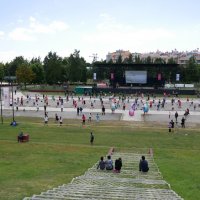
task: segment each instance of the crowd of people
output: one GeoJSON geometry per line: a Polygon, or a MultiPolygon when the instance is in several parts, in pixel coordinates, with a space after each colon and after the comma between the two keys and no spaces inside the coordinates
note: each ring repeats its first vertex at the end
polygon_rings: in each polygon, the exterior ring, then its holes
{"type": "Polygon", "coordinates": [[[115,113],[115,110],[120,109],[124,111],[130,108],[130,105],[134,103],[135,107],[134,106],[135,110],[142,110],[146,104],[151,110],[164,111],[169,111],[169,120],[168,124],[169,132],[173,131],[175,127],[180,127],[185,128],[186,123],[190,117],[190,110],[195,111],[200,111],[200,102],[197,98],[195,100],[187,98],[184,100],[174,96],[173,97],[163,94],[163,97],[157,97],[153,94],[146,94],[124,95],[119,96],[102,94],[98,96],[70,96],[66,94],[66,96],[58,96],[58,97],[46,95],[37,95],[39,94],[31,95],[27,94],[25,98],[24,96],[19,97],[15,92],[14,104],[17,111],[20,110],[26,111],[26,107],[31,106],[36,108],[36,112],[44,111],[43,120],[44,118],[44,124],[48,124],[49,118],[53,118],[51,113],[49,117],[47,110],[52,111],[48,108],[53,107],[60,108],[61,115],[58,116],[59,111],[56,111],[55,122],[61,125],[63,124],[63,120],[66,116],[66,108],[74,108],[77,112],[77,119],[81,119],[82,126],[93,121],[99,122],[101,120],[105,120],[106,110],[111,109],[111,113],[115,113]],[[101,108],[101,113],[99,110],[94,112],[94,109],[98,109],[101,108]],[[85,111],[87,108],[87,112],[85,111]]]}

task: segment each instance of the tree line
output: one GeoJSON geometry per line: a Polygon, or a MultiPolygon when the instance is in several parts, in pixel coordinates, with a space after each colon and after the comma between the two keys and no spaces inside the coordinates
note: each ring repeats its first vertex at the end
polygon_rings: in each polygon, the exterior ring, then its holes
{"type": "MultiPolygon", "coordinates": [[[[29,61],[22,56],[19,56],[10,62],[5,63],[0,63],[0,81],[4,81],[3,80],[5,76],[16,76],[18,83],[26,85],[29,84],[54,84],[70,82],[81,82],[86,83],[88,79],[93,79],[93,73],[98,71],[93,65],[95,66],[95,62],[91,64],[86,62],[84,58],[80,56],[80,51],[76,50],[68,57],[61,58],[56,52],[49,52],[43,61],[39,58],[33,58],[29,61]]],[[[197,64],[195,57],[191,57],[186,65],[180,66],[178,73],[180,73],[181,81],[186,83],[199,82],[200,80],[200,65],[197,64]]],[[[139,56],[132,57],[132,53],[130,56],[122,61],[122,56],[119,56],[115,63],[120,64],[120,63],[129,64],[166,64],[166,62],[161,58],[156,58],[154,61],[150,56],[142,60],[139,56]]],[[[106,78],[103,74],[97,74],[98,79],[111,78],[106,72],[107,76],[106,78]]],[[[172,58],[170,58],[167,63],[168,64],[173,64],[177,62],[172,58]]],[[[163,71],[166,76],[170,76],[170,71],[163,71]]],[[[103,60],[96,63],[105,63],[107,61],[103,60]]],[[[113,63],[112,59],[108,63],[113,63]]],[[[120,72],[124,69],[119,69],[120,72]]]]}

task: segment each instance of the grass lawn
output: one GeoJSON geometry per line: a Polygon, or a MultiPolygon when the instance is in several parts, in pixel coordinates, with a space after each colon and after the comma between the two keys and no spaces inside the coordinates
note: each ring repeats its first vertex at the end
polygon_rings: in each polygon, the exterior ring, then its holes
{"type": "Polygon", "coordinates": [[[199,160],[200,148],[199,144],[200,138],[200,131],[192,129],[181,129],[174,133],[169,134],[167,129],[157,126],[155,127],[142,124],[141,127],[133,123],[121,122],[102,122],[83,127],[80,125],[80,121],[69,120],[67,125],[60,127],[52,121],[48,126],[44,126],[38,119],[30,118],[18,118],[17,121],[21,123],[16,127],[10,127],[8,122],[11,121],[7,118],[2,126],[0,123],[0,199],[15,200],[21,199],[26,196],[31,196],[71,181],[73,177],[81,175],[90,167],[97,162],[100,156],[105,156],[110,147],[115,147],[117,151],[147,152],[149,147],[153,148],[155,161],[165,179],[177,193],[187,200],[191,200],[198,199],[200,195],[200,158],[199,160]],[[16,137],[21,130],[30,134],[30,143],[17,143],[16,137]],[[89,140],[91,129],[94,133],[95,137],[95,141],[93,146],[90,145],[89,140]]]}

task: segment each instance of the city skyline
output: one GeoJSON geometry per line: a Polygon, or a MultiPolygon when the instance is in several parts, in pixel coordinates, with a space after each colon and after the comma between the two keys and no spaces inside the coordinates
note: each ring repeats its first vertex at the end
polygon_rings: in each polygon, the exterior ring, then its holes
{"type": "Polygon", "coordinates": [[[80,55],[85,58],[87,62],[93,62],[92,54],[98,54],[98,60],[105,60],[108,52],[113,52],[119,49],[128,50],[131,52],[137,52],[141,53],[154,52],[158,50],[163,51],[171,51],[175,49],[179,51],[191,51],[200,47],[200,24],[199,20],[200,16],[198,9],[200,5],[200,1],[194,0],[189,1],[183,0],[173,1],[171,0],[163,2],[156,0],[149,1],[121,0],[117,1],[111,0],[94,1],[96,0],[73,1],[63,0],[45,0],[41,1],[37,0],[31,0],[27,1],[23,0],[16,1],[6,0],[0,0],[2,10],[0,14],[2,20],[0,22],[0,62],[5,62],[13,60],[17,56],[23,56],[28,59],[39,56],[43,59],[50,51],[57,52],[58,56],[67,57],[76,49],[80,51],[80,55]]]}

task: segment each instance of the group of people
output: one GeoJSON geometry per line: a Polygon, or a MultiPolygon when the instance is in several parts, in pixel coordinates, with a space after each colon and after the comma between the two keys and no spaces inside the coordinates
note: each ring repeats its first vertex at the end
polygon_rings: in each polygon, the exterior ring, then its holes
{"type": "Polygon", "coordinates": [[[122,160],[123,159],[119,158],[115,160],[115,165],[114,165],[110,155],[109,156],[108,154],[107,159],[108,160],[104,161],[104,157],[103,156],[101,157],[99,162],[97,166],[97,169],[104,170],[112,170],[117,173],[120,173],[122,165],[122,160]]]}
{"type": "MultiPolygon", "coordinates": [[[[97,169],[104,170],[113,170],[113,172],[118,173],[120,173],[122,166],[122,160],[119,156],[119,158],[115,160],[115,164],[114,165],[110,155],[109,156],[108,154],[106,162],[105,160],[104,162],[104,158],[103,156],[101,157],[99,162],[97,166],[97,169]]],[[[140,161],[139,164],[139,171],[142,172],[148,172],[149,170],[148,162],[145,158],[145,156],[142,156],[140,161]]]]}
{"type": "MultiPolygon", "coordinates": [[[[84,114],[82,114],[82,125],[85,125],[86,119],[86,115],[84,114]]],[[[92,120],[92,113],[89,113],[88,118],[88,122],[91,122],[92,120]]],[[[97,112],[96,117],[96,122],[99,122],[100,120],[100,116],[97,112]]],[[[104,115],[105,115],[105,114],[104,113],[104,115]]]]}
{"type": "Polygon", "coordinates": [[[59,117],[57,113],[55,115],[55,120],[58,124],[59,121],[60,127],[62,125],[63,121],[62,116],[59,117]]]}
{"type": "MultiPolygon", "coordinates": [[[[187,115],[189,115],[189,109],[186,109],[184,116],[181,118],[181,127],[184,128],[185,128],[185,123],[187,115]]],[[[173,120],[171,120],[168,125],[169,131],[170,133],[174,128],[174,124],[175,124],[173,120]]],[[[175,115],[175,121],[177,125],[178,122],[178,117],[179,115],[177,111],[176,110],[174,117],[175,115]]],[[[169,118],[171,118],[171,112],[169,112],[169,118]]]]}

